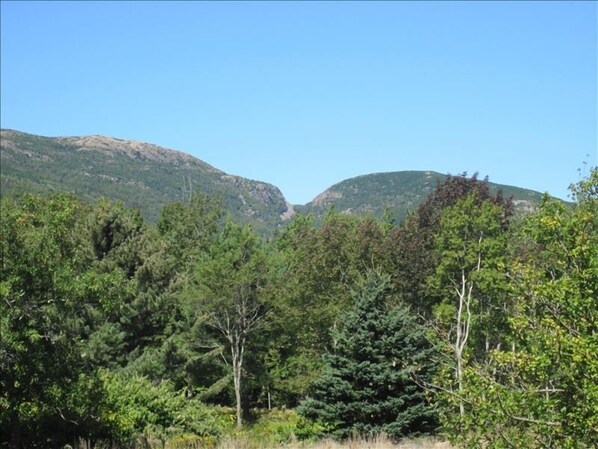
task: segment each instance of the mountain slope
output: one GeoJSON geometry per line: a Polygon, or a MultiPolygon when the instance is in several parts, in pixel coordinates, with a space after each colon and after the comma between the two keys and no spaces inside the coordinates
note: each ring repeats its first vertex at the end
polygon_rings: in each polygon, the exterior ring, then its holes
{"type": "MultiPolygon", "coordinates": [[[[91,203],[101,197],[124,201],[128,206],[139,208],[146,219],[155,223],[164,204],[188,199],[192,192],[200,191],[221,199],[224,211],[240,222],[252,223],[257,231],[263,234],[270,234],[296,211],[322,217],[331,205],[337,211],[354,215],[369,214],[380,216],[389,208],[398,222],[404,219],[410,210],[414,210],[446,175],[430,171],[403,171],[365,175],[345,180],[331,187],[304,206],[290,206],[278,188],[269,184],[227,174],[188,154],[150,144],[102,136],[68,137],[44,137],[11,130],[0,130],[1,175],[0,194],[7,195],[23,192],[45,193],[53,191],[69,191],[91,203]]],[[[540,193],[520,188],[489,183],[492,190],[501,189],[505,196],[512,196],[520,209],[526,209],[541,199],[540,193]]]]}
{"type": "Polygon", "coordinates": [[[94,201],[103,196],[112,200],[121,199],[130,207],[138,207],[148,221],[156,221],[163,205],[176,201],[188,199],[191,192],[199,191],[220,197],[225,211],[230,212],[234,218],[243,222],[253,223],[258,230],[270,230],[281,222],[281,216],[289,214],[290,208],[279,189],[269,184],[227,174],[190,155],[150,144],[101,136],[71,137],[42,137],[11,130],[2,130],[0,135],[1,167],[1,191],[3,196],[24,191],[44,193],[50,191],[69,191],[88,201],[94,201]]]}
{"type": "MultiPolygon", "coordinates": [[[[382,216],[387,207],[392,213],[397,221],[403,220],[409,212],[422,203],[435,187],[437,182],[443,179],[446,175],[430,171],[399,171],[397,172],[379,173],[360,176],[345,180],[332,186],[304,206],[296,207],[297,211],[303,213],[311,213],[318,217],[323,216],[329,207],[333,206],[336,211],[354,215],[371,214],[382,216]]],[[[517,208],[526,209],[539,202],[542,196],[540,193],[522,188],[489,183],[490,189],[495,192],[501,189],[505,197],[512,196],[517,208]]]]}

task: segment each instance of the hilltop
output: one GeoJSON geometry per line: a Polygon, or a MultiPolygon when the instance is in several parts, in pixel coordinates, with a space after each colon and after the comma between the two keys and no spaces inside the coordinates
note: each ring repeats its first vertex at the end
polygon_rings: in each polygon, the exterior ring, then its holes
{"type": "MultiPolygon", "coordinates": [[[[407,215],[409,211],[413,210],[426,199],[438,182],[448,176],[432,171],[398,171],[393,172],[369,174],[347,179],[330,187],[307,204],[296,208],[299,212],[312,214],[317,217],[322,217],[331,206],[338,212],[355,215],[371,214],[381,217],[387,208],[397,221],[402,221],[407,215]]],[[[490,190],[495,193],[500,190],[505,197],[512,197],[517,209],[522,210],[527,210],[540,201],[542,194],[531,190],[488,182],[490,190]]]]}

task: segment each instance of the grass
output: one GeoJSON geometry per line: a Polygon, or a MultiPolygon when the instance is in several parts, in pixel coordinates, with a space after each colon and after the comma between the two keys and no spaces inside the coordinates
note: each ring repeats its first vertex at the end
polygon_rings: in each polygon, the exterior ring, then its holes
{"type": "MultiPolygon", "coordinates": [[[[393,442],[385,436],[381,436],[371,439],[366,439],[362,438],[352,439],[342,442],[327,438],[314,442],[307,442],[293,441],[285,443],[274,443],[268,440],[260,441],[254,438],[250,438],[246,436],[238,436],[234,437],[226,437],[217,444],[215,449],[453,449],[450,444],[432,437],[425,437],[413,439],[406,439],[398,443],[393,442]]],[[[206,447],[198,441],[172,445],[167,443],[163,449],[203,449],[206,447]]]]}
{"type": "MultiPolygon", "coordinates": [[[[327,438],[314,442],[301,442],[296,440],[285,443],[276,443],[266,439],[261,441],[255,438],[251,438],[246,435],[224,437],[214,446],[201,439],[179,439],[166,442],[154,441],[146,441],[140,445],[135,445],[130,449],[454,449],[450,444],[433,437],[424,437],[412,439],[406,439],[395,443],[383,435],[370,439],[361,438],[353,439],[342,442],[327,438]]],[[[73,449],[90,449],[86,441],[81,440],[73,449]]],[[[110,445],[96,445],[93,449],[109,449],[110,445]]]]}

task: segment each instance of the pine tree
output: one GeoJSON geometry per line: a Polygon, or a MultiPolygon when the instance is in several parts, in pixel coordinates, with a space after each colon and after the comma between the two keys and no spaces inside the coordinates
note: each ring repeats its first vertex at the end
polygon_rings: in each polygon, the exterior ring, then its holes
{"type": "Polygon", "coordinates": [[[389,307],[388,280],[375,273],[369,273],[354,294],[354,306],[344,316],[342,329],[334,334],[335,347],[333,353],[326,355],[324,373],[313,385],[310,397],[303,402],[299,409],[304,416],[319,421],[336,437],[345,438],[353,434],[368,436],[384,433],[393,438],[434,430],[436,420],[434,410],[427,404],[424,389],[419,385],[421,380],[430,379],[434,366],[433,349],[426,340],[424,328],[418,324],[415,317],[405,305],[389,307]]]}

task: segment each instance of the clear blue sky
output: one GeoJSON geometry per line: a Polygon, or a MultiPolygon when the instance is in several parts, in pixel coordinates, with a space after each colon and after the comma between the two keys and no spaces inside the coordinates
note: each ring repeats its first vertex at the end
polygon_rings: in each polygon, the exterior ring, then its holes
{"type": "Polygon", "coordinates": [[[1,2],[1,127],[49,136],[100,134],[154,143],[189,153],[226,172],[275,184],[292,204],[303,204],[337,181],[366,173],[417,169],[456,174],[476,171],[496,182],[530,188],[566,198],[568,185],[578,180],[578,168],[597,165],[598,150],[597,81],[597,4],[593,2],[140,2],[1,2]]]}

